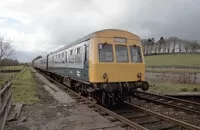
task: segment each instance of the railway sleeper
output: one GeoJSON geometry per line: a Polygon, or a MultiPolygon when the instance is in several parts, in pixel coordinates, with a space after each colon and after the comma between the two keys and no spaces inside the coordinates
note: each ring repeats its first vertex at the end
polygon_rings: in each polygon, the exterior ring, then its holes
{"type": "Polygon", "coordinates": [[[151,130],[163,130],[172,129],[172,128],[176,130],[178,129],[174,128],[177,126],[170,123],[163,123],[162,125],[158,125],[150,124],[151,125],[147,124],[146,127],[144,124],[145,127],[151,130]]]}

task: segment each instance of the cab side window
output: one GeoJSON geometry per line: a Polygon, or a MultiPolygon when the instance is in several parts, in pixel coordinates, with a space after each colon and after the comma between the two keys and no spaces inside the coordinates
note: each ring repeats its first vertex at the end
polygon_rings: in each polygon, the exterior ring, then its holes
{"type": "Polygon", "coordinates": [[[142,49],[138,46],[133,45],[135,46],[130,46],[130,48],[131,58],[132,62],[137,63],[141,63],[142,61],[141,50],[142,49]]]}
{"type": "Polygon", "coordinates": [[[112,44],[108,44],[102,43],[101,45],[101,42],[98,46],[99,54],[99,61],[102,62],[113,62],[113,48],[112,44]]]}

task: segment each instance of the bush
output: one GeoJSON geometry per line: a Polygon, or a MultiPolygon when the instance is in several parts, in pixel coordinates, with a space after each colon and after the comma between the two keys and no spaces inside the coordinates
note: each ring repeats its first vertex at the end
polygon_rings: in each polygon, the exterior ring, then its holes
{"type": "Polygon", "coordinates": [[[193,92],[197,92],[198,90],[199,89],[195,88],[194,87],[193,92]]]}

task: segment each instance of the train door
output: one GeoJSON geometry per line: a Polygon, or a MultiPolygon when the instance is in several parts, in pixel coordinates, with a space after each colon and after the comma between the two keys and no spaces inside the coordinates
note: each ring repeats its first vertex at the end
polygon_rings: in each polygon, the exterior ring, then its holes
{"type": "Polygon", "coordinates": [[[84,45],[84,62],[83,66],[84,70],[83,68],[84,77],[86,81],[89,81],[89,75],[88,77],[89,73],[89,48],[90,40],[89,40],[85,42],[84,45]]]}
{"type": "Polygon", "coordinates": [[[84,60],[84,67],[87,71],[88,70],[89,64],[89,40],[87,41],[86,42],[84,45],[85,50],[84,48],[85,51],[84,60]]]}

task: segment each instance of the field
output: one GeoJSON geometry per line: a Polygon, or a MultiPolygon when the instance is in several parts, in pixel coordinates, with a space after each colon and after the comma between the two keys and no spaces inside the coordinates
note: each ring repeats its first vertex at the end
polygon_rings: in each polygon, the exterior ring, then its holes
{"type": "Polygon", "coordinates": [[[0,84],[2,84],[12,76],[14,77],[12,81],[12,86],[13,96],[14,102],[19,102],[27,104],[31,104],[40,101],[36,94],[37,93],[36,88],[36,82],[34,77],[32,73],[29,68],[30,67],[20,66],[14,67],[3,67],[5,70],[5,68],[10,69],[22,69],[22,71],[18,73],[0,73],[0,84]]]}
{"type": "Polygon", "coordinates": [[[20,70],[25,66],[0,66],[0,70],[20,70]]]}
{"type": "MultiPolygon", "coordinates": [[[[8,80],[12,77],[14,77],[18,74],[16,73],[0,73],[0,85],[4,83],[6,83],[4,82],[8,80]]],[[[2,66],[1,65],[0,70],[19,70],[23,69],[24,66],[2,66]]]]}
{"type": "Polygon", "coordinates": [[[145,57],[145,61],[147,66],[185,66],[198,67],[196,66],[200,67],[200,55],[198,54],[177,54],[173,55],[161,55],[147,56],[145,57]]]}
{"type": "MultiPolygon", "coordinates": [[[[158,72],[181,73],[200,73],[200,69],[198,69],[196,68],[200,67],[200,55],[198,54],[175,54],[173,55],[161,55],[147,56],[145,57],[146,67],[147,65],[146,71],[149,72],[158,72]]],[[[189,92],[193,92],[200,91],[200,85],[184,84],[180,84],[179,82],[175,83],[170,83],[170,81],[149,81],[150,83],[150,91],[161,93],[170,93],[189,92]]]]}

